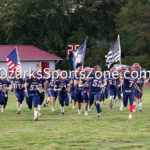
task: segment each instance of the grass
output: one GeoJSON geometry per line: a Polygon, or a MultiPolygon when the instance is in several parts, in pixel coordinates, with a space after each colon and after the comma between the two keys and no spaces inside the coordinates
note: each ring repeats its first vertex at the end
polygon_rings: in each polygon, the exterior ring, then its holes
{"type": "Polygon", "coordinates": [[[141,150],[150,149],[150,98],[150,88],[148,87],[144,89],[143,104],[143,112],[136,111],[133,115],[133,119],[131,120],[128,119],[128,109],[124,109],[121,113],[119,110],[120,102],[117,102],[113,111],[111,112],[109,111],[108,104],[109,100],[106,100],[106,105],[103,109],[102,115],[100,119],[97,118],[96,113],[95,107],[93,105],[91,112],[89,112],[89,116],[84,116],[83,113],[80,117],[77,113],[77,109],[72,110],[71,104],[69,107],[65,107],[65,115],[61,116],[57,99],[57,103],[56,112],[52,113],[49,106],[45,110],[42,106],[42,116],[37,123],[33,121],[33,111],[29,111],[26,104],[23,105],[23,108],[20,116],[17,115],[16,108],[16,101],[14,95],[10,93],[9,97],[8,106],[4,113],[0,113],[0,150],[10,150],[8,149],[17,150],[100,150],[141,150]]]}

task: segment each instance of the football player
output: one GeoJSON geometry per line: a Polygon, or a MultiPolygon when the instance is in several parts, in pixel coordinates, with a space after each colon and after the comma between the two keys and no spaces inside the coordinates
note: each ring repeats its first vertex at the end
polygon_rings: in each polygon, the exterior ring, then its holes
{"type": "Polygon", "coordinates": [[[16,113],[20,114],[21,112],[22,105],[24,98],[25,95],[24,90],[24,83],[25,83],[22,77],[21,76],[20,74],[17,78],[15,77],[11,82],[11,88],[14,92],[15,90],[15,94],[17,101],[17,108],[18,112],[16,113]]]}
{"type": "Polygon", "coordinates": [[[128,67],[128,71],[125,73],[123,79],[124,77],[123,84],[123,102],[125,107],[127,107],[128,103],[128,98],[130,103],[129,112],[129,119],[133,118],[132,117],[133,107],[134,95],[134,91],[133,91],[135,87],[139,92],[141,95],[142,93],[142,92],[136,83],[136,81],[131,75],[132,71],[132,67],[128,67]]]}
{"type": "Polygon", "coordinates": [[[62,77],[58,78],[60,79],[55,82],[54,91],[57,92],[58,92],[59,104],[60,102],[61,108],[61,114],[64,115],[64,105],[69,106],[69,98],[68,94],[69,84],[69,80],[68,79],[64,79],[64,75],[62,73],[62,77]]]}
{"type": "MultiPolygon", "coordinates": [[[[137,76],[136,82],[140,90],[143,91],[143,87],[146,81],[146,80],[143,74],[142,73],[140,78],[140,73],[141,67],[138,63],[134,63],[132,67],[133,67],[133,70],[137,72],[138,78],[137,76]]],[[[134,93],[135,95],[133,105],[133,112],[135,112],[136,102],[136,100],[138,100],[139,110],[142,111],[142,95],[135,87],[134,89],[134,93]]]]}
{"type": "Polygon", "coordinates": [[[6,94],[6,90],[4,84],[4,82],[1,78],[0,80],[0,104],[1,112],[4,112],[5,102],[5,98],[7,95],[6,94]]]}
{"type": "Polygon", "coordinates": [[[38,113],[38,105],[40,101],[39,92],[41,93],[43,92],[41,87],[40,84],[39,80],[37,79],[37,75],[35,71],[34,76],[35,77],[32,77],[26,80],[25,84],[26,94],[26,101],[29,109],[32,110],[32,103],[34,106],[34,121],[37,121],[38,119],[39,114],[38,113]]]}

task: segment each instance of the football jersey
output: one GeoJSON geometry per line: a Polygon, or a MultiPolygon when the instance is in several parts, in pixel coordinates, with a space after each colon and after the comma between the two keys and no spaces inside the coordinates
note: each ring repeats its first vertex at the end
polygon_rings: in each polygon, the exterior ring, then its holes
{"type": "Polygon", "coordinates": [[[83,91],[85,91],[89,90],[89,81],[87,80],[83,80],[83,84],[86,86],[83,87],[83,91]]]}
{"type": "Polygon", "coordinates": [[[64,81],[57,80],[55,83],[55,84],[57,87],[58,90],[59,88],[59,94],[62,94],[67,93],[67,87],[69,83],[69,80],[62,80],[64,81]]]}
{"type": "Polygon", "coordinates": [[[54,79],[53,81],[52,78],[48,78],[50,79],[47,79],[48,84],[47,85],[47,90],[53,90],[55,83],[54,79]]]}
{"type": "Polygon", "coordinates": [[[24,80],[22,78],[18,79],[17,80],[16,78],[12,80],[14,85],[14,88],[16,92],[23,91],[25,89],[23,88],[24,80]]]}
{"type": "MultiPolygon", "coordinates": [[[[78,83],[77,85],[74,85],[74,91],[77,92],[81,92],[83,89],[83,87],[79,87],[78,83]]],[[[79,83],[80,81],[81,80],[79,75],[78,74],[76,78],[74,75],[74,80],[77,80],[79,83]]]]}
{"type": "Polygon", "coordinates": [[[117,80],[117,79],[112,78],[114,77],[109,77],[111,78],[108,78],[108,87],[111,91],[111,89],[116,89],[117,87],[117,83],[118,85],[117,80]]]}
{"type": "Polygon", "coordinates": [[[0,79],[0,93],[4,92],[3,91],[3,87],[2,89],[4,82],[4,81],[0,79]]]}
{"type": "Polygon", "coordinates": [[[143,78],[139,78],[135,80],[137,81],[136,82],[139,88],[142,89],[142,88],[144,84],[144,79],[143,78]]]}
{"type": "Polygon", "coordinates": [[[105,83],[104,82],[103,79],[104,81],[103,76],[101,79],[95,78],[97,77],[93,74],[91,74],[90,77],[92,78],[89,82],[89,92],[100,92],[101,88],[101,85],[105,83]]]}
{"type": "Polygon", "coordinates": [[[134,88],[135,79],[134,79],[128,75],[128,78],[130,79],[125,78],[124,80],[123,87],[123,91],[126,92],[133,92],[134,88]]]}
{"type": "Polygon", "coordinates": [[[37,94],[39,93],[39,89],[38,86],[40,85],[40,81],[38,79],[34,80],[30,79],[28,79],[27,78],[26,83],[28,83],[27,90],[28,94],[34,94],[32,95],[37,94]]]}
{"type": "Polygon", "coordinates": [[[39,84],[42,90],[44,88],[44,84],[46,80],[44,78],[40,78],[42,79],[39,79],[39,84]]]}
{"type": "Polygon", "coordinates": [[[11,84],[10,81],[6,80],[3,80],[5,89],[8,91],[10,84],[11,84]]]}

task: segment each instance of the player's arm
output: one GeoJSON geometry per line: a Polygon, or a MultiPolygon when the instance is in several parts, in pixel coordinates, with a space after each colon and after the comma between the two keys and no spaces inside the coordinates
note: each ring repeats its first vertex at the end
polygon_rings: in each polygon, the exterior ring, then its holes
{"type": "Polygon", "coordinates": [[[143,93],[140,89],[136,82],[135,81],[134,86],[140,93],[141,95],[143,93]]]}
{"type": "Polygon", "coordinates": [[[48,84],[48,81],[45,81],[44,84],[44,90],[45,92],[48,84]]]}
{"type": "Polygon", "coordinates": [[[76,87],[79,83],[79,80],[74,79],[76,80],[74,80],[74,84],[76,87]]]}
{"type": "Polygon", "coordinates": [[[143,76],[142,77],[144,81],[144,85],[143,85],[144,87],[147,82],[146,78],[143,76]]]}
{"type": "Polygon", "coordinates": [[[83,80],[80,80],[79,83],[79,87],[84,87],[85,85],[83,82],[83,80]]]}
{"type": "Polygon", "coordinates": [[[66,91],[67,90],[69,92],[71,88],[70,83],[70,81],[67,85],[66,91]]]}
{"type": "Polygon", "coordinates": [[[3,83],[2,88],[4,93],[6,94],[6,89],[3,83]]]}
{"type": "Polygon", "coordinates": [[[25,81],[22,85],[22,88],[25,88],[25,81]]]}
{"type": "Polygon", "coordinates": [[[69,92],[73,84],[73,80],[71,80],[68,85],[67,89],[68,89],[69,92]]]}
{"type": "Polygon", "coordinates": [[[25,82],[24,87],[25,85],[25,89],[27,89],[27,88],[29,84],[30,83],[25,82]]]}
{"type": "Polygon", "coordinates": [[[14,91],[14,85],[12,80],[11,83],[11,91],[14,91]]]}
{"type": "Polygon", "coordinates": [[[41,94],[43,92],[42,88],[40,84],[38,84],[38,89],[41,94]]]}
{"type": "Polygon", "coordinates": [[[58,91],[58,87],[59,87],[56,83],[54,86],[54,91],[58,91]]]}

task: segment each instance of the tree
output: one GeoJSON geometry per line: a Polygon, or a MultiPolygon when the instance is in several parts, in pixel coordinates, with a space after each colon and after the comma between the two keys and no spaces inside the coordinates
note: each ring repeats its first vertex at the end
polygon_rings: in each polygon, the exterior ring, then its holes
{"type": "Polygon", "coordinates": [[[122,9],[118,16],[117,21],[116,19],[117,25],[117,29],[120,34],[121,34],[121,38],[124,40],[121,40],[122,47],[123,63],[126,63],[130,65],[134,63],[134,62],[138,62],[144,67],[148,69],[150,66],[150,48],[149,50],[150,43],[149,38],[150,40],[150,32],[149,28],[150,24],[150,1],[146,0],[131,0],[133,1],[129,1],[126,6],[122,9]]]}

